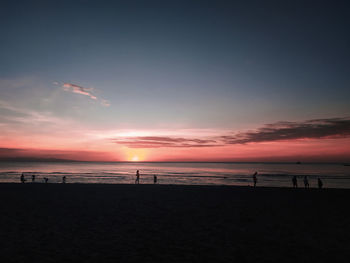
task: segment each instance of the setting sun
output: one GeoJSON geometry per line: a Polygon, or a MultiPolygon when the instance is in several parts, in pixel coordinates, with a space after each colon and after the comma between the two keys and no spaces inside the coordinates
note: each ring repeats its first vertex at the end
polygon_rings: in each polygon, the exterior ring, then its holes
{"type": "Polygon", "coordinates": [[[141,161],[145,161],[146,159],[146,150],[144,149],[133,149],[125,147],[124,149],[125,155],[125,160],[127,161],[136,162],[141,161]]]}

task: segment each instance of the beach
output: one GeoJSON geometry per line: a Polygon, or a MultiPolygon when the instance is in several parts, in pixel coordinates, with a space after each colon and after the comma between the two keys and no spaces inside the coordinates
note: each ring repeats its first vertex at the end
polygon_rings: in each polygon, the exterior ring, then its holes
{"type": "Polygon", "coordinates": [[[94,184],[27,184],[2,183],[0,187],[1,207],[0,223],[1,235],[0,258],[2,262],[194,262],[309,262],[346,262],[350,256],[350,238],[349,211],[350,189],[303,189],[231,186],[138,185],[94,184]]]}

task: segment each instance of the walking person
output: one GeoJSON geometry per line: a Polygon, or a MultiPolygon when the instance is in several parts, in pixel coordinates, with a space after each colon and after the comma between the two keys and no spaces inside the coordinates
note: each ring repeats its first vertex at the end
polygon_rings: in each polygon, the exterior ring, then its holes
{"type": "Polygon", "coordinates": [[[35,176],[36,175],[32,174],[32,183],[36,182],[35,181],[35,176]]]}
{"type": "Polygon", "coordinates": [[[25,183],[24,173],[23,172],[20,178],[21,183],[25,183]]]}
{"type": "Polygon", "coordinates": [[[319,177],[318,179],[318,188],[321,189],[322,189],[323,185],[323,183],[321,179],[319,177]]]}
{"type": "Polygon", "coordinates": [[[253,179],[254,187],[256,187],[257,181],[257,174],[259,173],[255,172],[253,175],[253,179]]]}
{"type": "Polygon", "coordinates": [[[62,179],[62,183],[65,184],[66,182],[66,176],[63,176],[62,179]]]}
{"type": "Polygon", "coordinates": [[[294,175],[292,179],[293,187],[294,188],[298,188],[297,181],[297,177],[295,176],[294,175]]]}
{"type": "Polygon", "coordinates": [[[137,170],[136,175],[135,184],[139,184],[140,177],[139,170],[137,170]]]}
{"type": "Polygon", "coordinates": [[[153,178],[154,180],[154,184],[157,184],[157,176],[155,174],[153,178]]]}
{"type": "Polygon", "coordinates": [[[309,188],[309,182],[307,176],[304,176],[304,181],[303,179],[304,183],[305,188],[309,188]]]}

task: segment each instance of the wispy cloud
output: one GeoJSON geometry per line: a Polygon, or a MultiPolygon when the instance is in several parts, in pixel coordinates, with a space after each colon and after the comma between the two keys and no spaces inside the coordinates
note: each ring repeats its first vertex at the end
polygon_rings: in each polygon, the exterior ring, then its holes
{"type": "Polygon", "coordinates": [[[97,100],[97,97],[93,95],[92,94],[93,88],[85,88],[81,86],[76,85],[71,83],[64,83],[62,86],[62,87],[65,91],[69,91],[75,93],[87,96],[94,100],[97,100]]]}
{"type": "MultiPolygon", "coordinates": [[[[111,105],[109,101],[102,98],[98,98],[95,94],[94,96],[94,89],[92,88],[86,88],[75,84],[69,83],[63,83],[62,86],[63,90],[74,93],[86,96],[88,96],[90,99],[99,101],[100,102],[102,106],[108,107],[111,105]]],[[[59,85],[59,83],[57,82],[53,82],[54,85],[59,85]]]]}
{"type": "Polygon", "coordinates": [[[115,138],[111,140],[118,144],[124,145],[130,148],[158,148],[167,147],[171,148],[190,147],[211,147],[218,146],[217,142],[214,140],[205,139],[189,138],[172,137],[152,136],[146,136],[142,137],[137,137],[115,138]]]}
{"type": "Polygon", "coordinates": [[[103,99],[102,98],[100,102],[102,103],[100,104],[106,107],[109,107],[111,105],[110,102],[110,101],[103,99]]]}
{"type": "Polygon", "coordinates": [[[26,108],[20,108],[12,105],[4,101],[0,100],[0,112],[6,109],[6,115],[0,115],[0,121],[7,121],[13,123],[26,123],[34,125],[48,123],[58,124],[59,125],[69,123],[69,120],[56,117],[50,112],[41,112],[33,110],[26,108]]]}
{"type": "Polygon", "coordinates": [[[240,132],[232,134],[225,134],[214,136],[184,138],[177,136],[121,136],[116,138],[112,138],[112,142],[132,148],[174,148],[215,147],[241,144],[281,141],[290,141],[302,139],[325,139],[331,138],[335,139],[340,138],[346,138],[350,137],[350,118],[331,118],[327,119],[318,119],[301,122],[279,122],[265,125],[265,126],[253,131],[240,132]]]}
{"type": "Polygon", "coordinates": [[[221,136],[220,139],[226,144],[242,144],[258,142],[266,142],[286,140],[308,139],[339,138],[350,137],[350,118],[330,118],[326,119],[317,119],[300,122],[279,122],[272,124],[268,124],[263,127],[258,129],[255,131],[241,132],[233,135],[221,136]]]}

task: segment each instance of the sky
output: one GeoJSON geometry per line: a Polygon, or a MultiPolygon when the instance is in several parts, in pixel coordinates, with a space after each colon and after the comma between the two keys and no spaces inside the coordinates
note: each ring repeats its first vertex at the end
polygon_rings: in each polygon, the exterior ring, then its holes
{"type": "Polygon", "coordinates": [[[349,4],[345,1],[171,1],[0,1],[0,159],[18,158],[63,159],[94,161],[280,161],[350,162],[350,33],[349,4]]]}

